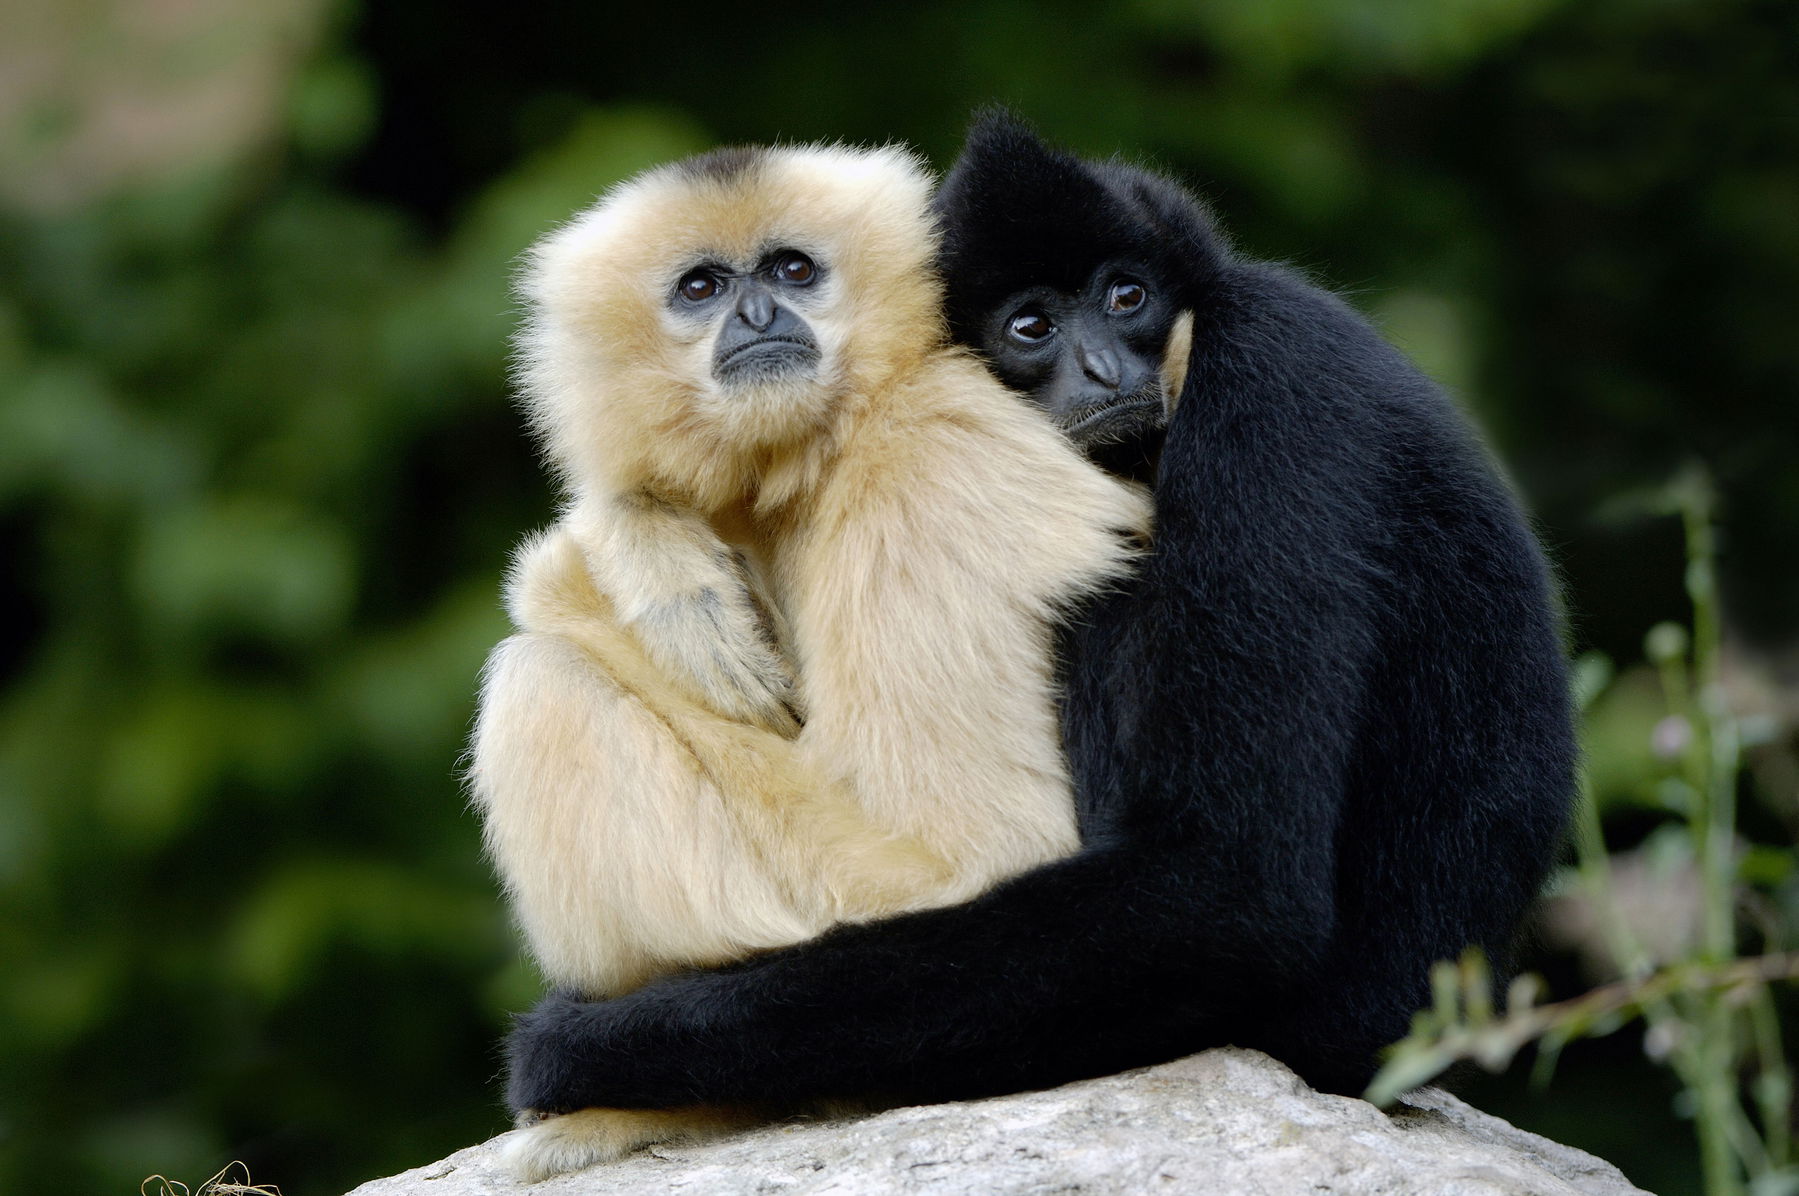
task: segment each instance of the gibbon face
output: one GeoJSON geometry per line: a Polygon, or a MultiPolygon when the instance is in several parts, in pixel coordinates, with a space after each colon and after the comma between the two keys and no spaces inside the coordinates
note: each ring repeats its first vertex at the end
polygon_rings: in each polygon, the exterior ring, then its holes
{"type": "Polygon", "coordinates": [[[1026,126],[1001,113],[979,119],[935,203],[945,228],[941,265],[948,287],[949,318],[956,338],[979,351],[999,378],[1037,403],[1084,450],[1160,432],[1165,427],[1184,376],[1191,324],[1186,273],[1170,260],[1173,237],[1157,206],[1168,197],[1145,192],[1147,175],[1085,161],[1042,143],[1026,126]]]}
{"type": "Polygon", "coordinates": [[[675,313],[711,335],[711,378],[727,395],[739,393],[746,404],[758,401],[757,390],[790,384],[802,391],[815,388],[821,356],[819,339],[801,311],[821,305],[823,267],[797,248],[777,247],[752,264],[709,261],[682,274],[669,304],[675,313]]]}
{"type": "Polygon", "coordinates": [[[1169,407],[1160,384],[1164,349],[1179,312],[1154,270],[1110,259],[1097,267],[1077,290],[1063,291],[1044,285],[1028,286],[1004,296],[981,320],[975,345],[1007,386],[1029,395],[1076,444],[1084,448],[1165,426],[1169,407]]]}
{"type": "Polygon", "coordinates": [[[768,149],[726,149],[648,172],[619,186],[533,249],[520,287],[531,312],[519,340],[526,400],[553,458],[571,479],[602,478],[615,487],[651,486],[704,508],[736,498],[779,451],[815,439],[851,403],[944,342],[938,287],[930,269],[936,245],[928,214],[929,177],[905,150],[809,146],[768,149]]]}

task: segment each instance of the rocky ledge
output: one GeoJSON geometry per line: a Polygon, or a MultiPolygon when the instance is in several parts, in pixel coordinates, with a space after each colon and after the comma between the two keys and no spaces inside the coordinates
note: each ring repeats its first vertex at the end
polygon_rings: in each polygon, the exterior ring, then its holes
{"type": "Polygon", "coordinates": [[[560,1196],[674,1192],[724,1196],[875,1193],[992,1194],[1242,1194],[1329,1193],[1392,1196],[1619,1196],[1642,1192],[1599,1158],[1520,1130],[1437,1089],[1420,1089],[1387,1114],[1360,1100],[1317,1093],[1278,1062],[1255,1052],[1226,1047],[1159,1066],[1039,1092],[962,1103],[902,1108],[851,1120],[785,1123],[702,1144],[657,1147],[617,1163],[527,1186],[516,1183],[496,1162],[506,1134],[427,1166],[359,1186],[350,1196],[560,1196]]]}

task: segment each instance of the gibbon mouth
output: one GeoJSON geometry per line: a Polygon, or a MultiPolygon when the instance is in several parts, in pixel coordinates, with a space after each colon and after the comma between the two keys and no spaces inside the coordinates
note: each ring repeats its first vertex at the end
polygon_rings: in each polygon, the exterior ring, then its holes
{"type": "Polygon", "coordinates": [[[759,366],[771,365],[782,359],[815,359],[820,355],[816,345],[809,340],[787,335],[777,335],[757,339],[733,347],[719,358],[716,369],[727,371],[746,368],[753,363],[759,366]]]}
{"type": "Polygon", "coordinates": [[[1130,397],[1095,408],[1086,408],[1061,425],[1064,434],[1080,446],[1104,440],[1118,440],[1139,432],[1155,429],[1163,423],[1164,403],[1158,388],[1148,392],[1140,391],[1130,397]]]}

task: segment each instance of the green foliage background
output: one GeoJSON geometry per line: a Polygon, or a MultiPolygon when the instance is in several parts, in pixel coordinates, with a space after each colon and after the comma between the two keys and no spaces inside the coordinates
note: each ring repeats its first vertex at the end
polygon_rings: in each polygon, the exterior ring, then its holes
{"type": "MultiPolygon", "coordinates": [[[[1778,0],[1169,0],[743,5],[498,11],[478,4],[6,0],[0,11],[0,598],[8,614],[0,664],[0,1191],[128,1191],[154,1170],[195,1183],[235,1156],[294,1196],[413,1166],[502,1128],[496,1039],[538,986],[519,958],[455,777],[482,655],[505,631],[496,596],[508,545],[553,507],[505,392],[510,260],[541,231],[629,171],[728,140],[901,138],[947,165],[974,104],[1005,99],[1077,150],[1147,159],[1196,182],[1251,251],[1300,263],[1343,290],[1477,412],[1530,500],[1566,577],[1576,643],[1633,662],[1647,626],[1684,617],[1679,530],[1621,502],[1697,454],[1723,490],[1726,597],[1740,659],[1768,707],[1754,767],[1763,890],[1788,901],[1794,807],[1792,648],[1799,606],[1799,9],[1778,0]]],[[[1601,1151],[1657,1191],[1691,1188],[1691,1141],[1632,1041],[1574,1049],[1547,1095],[1489,1083],[1475,1098],[1525,1124],[1601,1151]]],[[[1592,716],[1594,782],[1621,847],[1647,839],[1665,819],[1649,732],[1660,714],[1627,675],[1592,716]]],[[[1568,957],[1546,955],[1551,975],[1579,985],[1568,957]]]]}

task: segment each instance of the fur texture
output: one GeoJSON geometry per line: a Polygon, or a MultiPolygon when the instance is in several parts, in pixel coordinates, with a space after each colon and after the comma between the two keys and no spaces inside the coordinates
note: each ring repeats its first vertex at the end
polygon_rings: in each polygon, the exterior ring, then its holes
{"type": "Polygon", "coordinates": [[[1077,783],[1083,847],[964,904],[851,927],[726,968],[665,978],[612,1002],[552,996],[520,1024],[511,1041],[512,1100],[557,1108],[596,1100],[627,1105],[881,1092],[926,1101],[1045,1086],[1231,1043],[1265,1048],[1329,1091],[1360,1092],[1381,1046],[1404,1035],[1411,1012],[1429,1003],[1428,966],[1477,943],[1504,969],[1511,939],[1551,860],[1573,791],[1574,746],[1558,615],[1547,568],[1513,497],[1455,406],[1348,306],[1290,270],[1235,255],[1199,204],[1174,183],[1126,165],[1080,162],[1002,118],[978,125],[941,195],[950,314],[964,334],[1021,285],[1079,283],[1113,260],[1193,312],[1189,368],[1155,470],[1156,543],[1137,578],[1097,600],[1065,638],[1064,742],[1077,783]]]}
{"type": "MultiPolygon", "coordinates": [[[[1059,745],[1050,642],[1058,615],[1122,576],[1148,516],[1144,497],[1092,466],[944,337],[925,175],[903,151],[811,147],[724,153],[658,170],[625,184],[535,249],[523,288],[532,313],[522,340],[526,402],[571,499],[560,523],[521,548],[507,592],[517,630],[488,661],[470,777],[489,847],[535,956],[551,981],[592,997],[619,994],[680,966],[721,963],[808,938],[836,922],[961,901],[1024,869],[1067,854],[1078,844],[1070,783],[1059,745]],[[752,260],[774,247],[802,249],[822,270],[803,311],[822,348],[815,376],[724,389],[712,379],[713,333],[670,304],[677,280],[701,260],[752,260]],[[777,710],[804,710],[803,730],[777,710]]],[[[605,1157],[684,1127],[682,1118],[595,1112],[530,1129],[512,1149],[527,1176],[605,1157]]]]}

